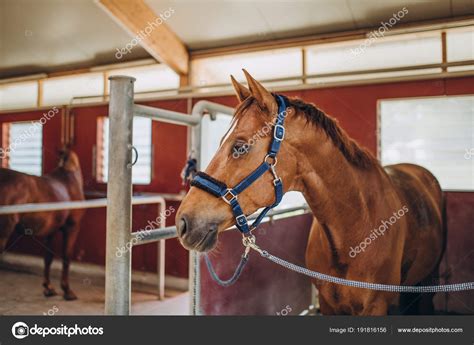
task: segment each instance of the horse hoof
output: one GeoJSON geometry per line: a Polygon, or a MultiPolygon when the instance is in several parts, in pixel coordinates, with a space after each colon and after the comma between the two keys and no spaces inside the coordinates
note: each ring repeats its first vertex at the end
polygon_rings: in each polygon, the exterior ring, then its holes
{"type": "Polygon", "coordinates": [[[56,296],[57,294],[57,293],[54,288],[50,287],[43,289],[43,293],[45,297],[49,297],[56,296]]]}
{"type": "Polygon", "coordinates": [[[77,296],[73,293],[75,292],[69,291],[67,292],[65,292],[63,296],[64,300],[69,301],[76,300],[77,298],[77,296]]]}

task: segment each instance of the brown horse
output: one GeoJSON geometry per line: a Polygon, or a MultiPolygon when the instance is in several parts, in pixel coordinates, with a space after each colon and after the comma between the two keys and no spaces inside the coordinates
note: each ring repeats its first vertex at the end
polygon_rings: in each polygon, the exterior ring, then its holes
{"type": "MultiPolygon", "coordinates": [[[[63,235],[63,268],[61,280],[61,287],[64,293],[64,299],[73,300],[77,298],[69,286],[69,267],[79,229],[79,222],[85,210],[63,210],[59,211],[13,214],[0,216],[0,254],[4,251],[9,237],[15,231],[44,238],[46,248],[44,260],[45,265],[43,286],[45,296],[49,297],[57,294],[50,282],[50,268],[54,255],[51,249],[54,235],[60,231],[63,235]]],[[[41,203],[80,200],[84,200],[82,175],[78,156],[72,151],[64,148],[60,153],[60,157],[58,167],[48,175],[38,177],[7,169],[0,168],[0,205],[15,205],[29,203],[41,203]]]]}
{"type": "MultiPolygon", "coordinates": [[[[443,204],[442,192],[436,178],[424,168],[410,164],[398,164],[383,168],[373,156],[349,137],[336,121],[312,105],[297,99],[290,99],[285,122],[286,132],[278,157],[277,173],[283,180],[284,191],[301,191],[315,216],[307,245],[306,258],[308,268],[342,278],[375,283],[411,285],[425,283],[436,271],[444,249],[443,204]]],[[[247,144],[262,127],[275,120],[277,109],[275,97],[245,71],[249,89],[232,79],[240,104],[236,109],[231,128],[221,143],[220,148],[208,166],[206,173],[229,186],[234,186],[253,171],[262,161],[268,150],[271,135],[260,137],[251,147],[247,144]],[[236,151],[245,153],[236,156],[236,151]]],[[[192,187],[179,208],[176,219],[180,241],[189,250],[208,251],[215,247],[219,232],[233,225],[234,219],[229,205],[203,190],[192,187]]],[[[398,294],[315,282],[318,288],[322,314],[387,315],[390,307],[399,305],[398,294]]],[[[267,172],[239,196],[240,204],[247,215],[274,202],[273,175],[267,172]]]]}

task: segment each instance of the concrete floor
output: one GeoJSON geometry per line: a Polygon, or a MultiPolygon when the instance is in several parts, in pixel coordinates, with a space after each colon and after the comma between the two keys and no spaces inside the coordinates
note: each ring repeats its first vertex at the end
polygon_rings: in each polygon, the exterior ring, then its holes
{"type": "MultiPolygon", "coordinates": [[[[65,301],[62,297],[58,279],[53,279],[52,283],[59,295],[47,298],[43,296],[40,276],[33,274],[0,268],[0,315],[101,315],[104,311],[104,287],[103,282],[96,282],[86,277],[74,276],[70,282],[71,287],[79,298],[74,301],[65,301]]],[[[159,302],[154,294],[139,292],[132,292],[132,315],[189,315],[189,292],[166,291],[166,299],[159,302]]]]}

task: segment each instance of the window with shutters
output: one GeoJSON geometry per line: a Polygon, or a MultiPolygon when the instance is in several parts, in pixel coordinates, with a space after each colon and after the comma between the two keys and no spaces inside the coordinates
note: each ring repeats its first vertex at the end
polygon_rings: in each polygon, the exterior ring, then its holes
{"type": "MultiPolygon", "coordinates": [[[[136,116],[133,120],[133,145],[138,153],[138,158],[136,163],[132,169],[132,184],[150,184],[152,175],[152,120],[136,116]]],[[[104,116],[98,118],[98,124],[96,154],[96,175],[99,182],[107,183],[108,173],[108,162],[109,140],[109,118],[104,116]]],[[[135,160],[135,152],[133,152],[132,160],[135,160]]]]}
{"type": "Polygon", "coordinates": [[[18,122],[4,123],[2,126],[2,146],[0,154],[1,162],[2,167],[38,176],[42,174],[42,149],[43,127],[41,123],[37,121],[35,122],[18,122]]]}

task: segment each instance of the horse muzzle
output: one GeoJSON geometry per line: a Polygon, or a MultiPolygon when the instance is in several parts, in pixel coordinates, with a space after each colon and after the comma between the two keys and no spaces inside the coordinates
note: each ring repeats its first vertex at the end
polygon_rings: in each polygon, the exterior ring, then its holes
{"type": "Polygon", "coordinates": [[[201,252],[206,252],[211,250],[217,245],[218,231],[218,223],[209,223],[188,215],[182,214],[177,217],[177,227],[178,237],[182,245],[189,250],[195,250],[201,252]]]}

